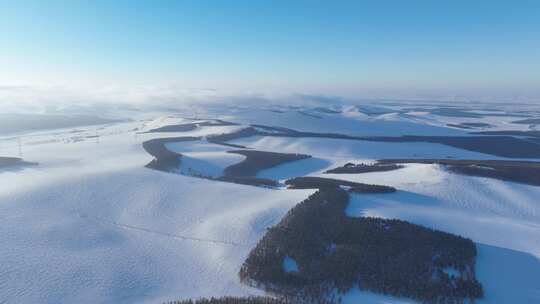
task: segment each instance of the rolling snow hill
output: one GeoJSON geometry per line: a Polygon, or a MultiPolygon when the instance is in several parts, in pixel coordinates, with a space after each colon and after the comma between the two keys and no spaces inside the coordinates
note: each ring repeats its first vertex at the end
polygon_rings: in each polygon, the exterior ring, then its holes
{"type": "MultiPolygon", "coordinates": [[[[254,124],[290,128],[301,131],[347,134],[357,136],[469,136],[469,130],[446,125],[467,122],[486,123],[498,130],[525,130],[530,126],[510,123],[519,119],[514,116],[493,116],[478,109],[469,109],[474,115],[402,105],[337,106],[330,109],[273,107],[273,111],[260,107],[212,105],[207,107],[201,122],[221,119],[239,124],[222,126],[203,125],[181,132],[146,132],[156,128],[195,121],[177,113],[150,113],[127,121],[89,127],[79,126],[0,137],[0,157],[16,157],[35,164],[14,169],[0,168],[0,250],[1,262],[0,303],[158,303],[171,300],[218,296],[264,295],[263,290],[240,284],[238,272],[245,258],[268,228],[278,223],[290,209],[315,191],[284,189],[284,180],[301,176],[319,176],[395,187],[398,191],[391,194],[354,194],[345,212],[349,217],[368,216],[398,219],[470,238],[476,243],[478,251],[476,273],[486,295],[477,303],[540,303],[540,187],[487,178],[457,175],[435,164],[406,164],[404,168],[393,171],[356,174],[324,174],[325,170],[351,162],[370,162],[386,158],[511,159],[429,142],[380,142],[325,138],[252,136],[234,139],[227,143],[261,151],[305,154],[313,157],[283,164],[257,172],[257,177],[275,180],[281,185],[275,188],[256,187],[197,177],[201,175],[216,178],[223,176],[226,168],[245,160],[244,156],[227,152],[238,148],[206,141],[206,136],[234,132],[254,124]],[[167,143],[167,149],[182,154],[181,166],[171,173],[144,168],[153,158],[141,146],[148,139],[181,136],[203,137],[196,141],[167,143]]],[[[343,303],[416,303],[408,299],[390,297],[353,288],[343,296],[343,303]]]]}

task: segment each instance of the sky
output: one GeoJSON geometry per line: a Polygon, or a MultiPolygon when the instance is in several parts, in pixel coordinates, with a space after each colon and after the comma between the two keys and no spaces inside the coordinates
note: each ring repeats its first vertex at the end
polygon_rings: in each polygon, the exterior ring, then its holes
{"type": "Polygon", "coordinates": [[[0,0],[0,88],[17,88],[22,86],[91,87],[133,86],[180,87],[184,89],[257,91],[262,90],[333,93],[346,92],[432,92],[441,91],[459,94],[470,92],[483,92],[491,94],[540,94],[540,1],[455,0],[451,1],[391,0],[373,1],[281,1],[194,0],[190,1],[80,0],[0,0]]]}

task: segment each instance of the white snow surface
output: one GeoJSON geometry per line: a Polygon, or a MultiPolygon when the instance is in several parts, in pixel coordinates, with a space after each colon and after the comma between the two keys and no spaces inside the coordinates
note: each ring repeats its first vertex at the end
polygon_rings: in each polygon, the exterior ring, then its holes
{"type": "Polygon", "coordinates": [[[374,160],[386,158],[446,158],[469,159],[502,159],[502,158],[477,152],[469,151],[435,143],[417,142],[395,143],[397,142],[378,142],[340,139],[316,138],[267,137],[257,136],[252,136],[231,141],[231,143],[242,145],[255,149],[269,151],[279,151],[289,153],[302,153],[325,159],[344,160],[359,159],[374,160]]]}
{"type": "MultiPolygon", "coordinates": [[[[300,112],[308,112],[305,110],[287,110],[282,113],[278,113],[255,107],[238,108],[224,119],[247,124],[257,124],[284,127],[304,131],[335,133],[341,133],[355,135],[369,135],[373,136],[384,135],[390,136],[409,135],[413,134],[420,135],[456,135],[465,134],[464,131],[412,121],[409,119],[399,116],[393,118],[387,117],[371,117],[356,111],[351,111],[338,114],[326,114],[317,112],[316,114],[319,118],[301,114],[300,112]]],[[[213,111],[221,111],[224,109],[220,108],[213,111]]]]}
{"type": "Polygon", "coordinates": [[[0,284],[0,299],[7,303],[157,303],[170,300],[212,296],[261,294],[261,291],[239,284],[238,271],[246,256],[269,226],[276,224],[290,208],[314,191],[309,190],[283,191],[231,184],[154,171],[143,167],[152,158],[141,148],[141,141],[155,135],[136,135],[128,130],[134,126],[116,126],[113,135],[103,135],[97,142],[93,139],[68,143],[62,140],[24,146],[24,157],[41,163],[37,166],[15,171],[0,171],[0,212],[2,219],[0,226],[0,243],[9,245],[0,247],[0,273],[4,278],[0,284]]]}
{"type": "MultiPolygon", "coordinates": [[[[484,288],[486,295],[479,303],[537,303],[540,299],[540,287],[537,283],[540,279],[540,206],[537,199],[540,194],[540,188],[485,178],[470,177],[445,173],[437,165],[410,165],[406,168],[394,171],[341,176],[346,179],[363,182],[379,183],[383,181],[400,189],[397,193],[383,195],[377,194],[355,195],[345,212],[350,216],[369,216],[401,219],[428,227],[468,237],[478,244],[477,276],[484,288]]],[[[332,178],[338,176],[331,173],[332,178]]]]}
{"type": "MultiPolygon", "coordinates": [[[[190,132],[143,134],[139,132],[169,124],[194,122],[169,115],[104,126],[38,132],[15,138],[0,138],[0,156],[20,156],[39,165],[0,171],[0,258],[0,303],[158,303],[169,300],[228,295],[260,295],[263,291],[240,284],[237,273],[246,256],[269,227],[279,222],[288,210],[311,194],[314,190],[273,190],[213,181],[151,170],[143,167],[153,158],[142,149],[141,142],[154,137],[200,136],[230,132],[243,126],[202,127],[190,132]]],[[[412,164],[395,171],[354,174],[321,174],[324,170],[349,162],[367,162],[382,158],[438,158],[499,159],[492,156],[431,143],[384,143],[314,138],[251,137],[232,141],[258,150],[310,154],[313,158],[285,164],[259,172],[258,176],[281,180],[302,175],[322,176],[397,187],[399,191],[392,194],[354,195],[346,211],[349,216],[373,216],[399,219],[471,238],[478,247],[477,275],[484,288],[485,297],[477,303],[499,304],[514,303],[540,303],[540,188],[492,179],[457,175],[446,172],[438,165],[412,164]]],[[[289,127],[301,130],[369,135],[446,135],[466,134],[462,131],[442,127],[451,117],[431,125],[416,114],[411,116],[384,114],[372,117],[350,110],[340,114],[317,113],[321,119],[299,114],[295,111],[279,113],[247,108],[236,108],[219,116],[225,120],[289,127]]],[[[167,148],[185,154],[185,168],[218,177],[227,166],[242,160],[243,156],[225,152],[234,149],[201,141],[168,144],[167,148]]],[[[354,289],[345,295],[343,303],[415,303],[411,300],[392,298],[354,289]]]]}
{"type": "Polygon", "coordinates": [[[242,155],[224,152],[195,152],[191,153],[183,153],[181,171],[185,175],[201,174],[205,176],[218,177],[223,175],[223,170],[229,166],[238,163],[246,158],[242,155]]]}
{"type": "Polygon", "coordinates": [[[191,141],[171,143],[166,144],[167,149],[177,152],[182,154],[180,173],[187,175],[201,175],[213,177],[218,177],[223,176],[223,170],[229,166],[240,162],[245,159],[245,156],[239,154],[226,152],[235,149],[228,147],[210,143],[203,139],[199,141],[191,141]]]}
{"type": "MultiPolygon", "coordinates": [[[[358,174],[322,174],[322,170],[313,170],[309,175],[394,186],[400,190],[394,194],[355,195],[346,212],[352,216],[371,216],[387,218],[396,218],[470,238],[478,244],[477,275],[484,288],[486,295],[479,303],[540,303],[540,286],[536,282],[540,281],[540,205],[538,201],[540,191],[538,187],[491,179],[458,175],[445,172],[440,165],[418,164],[408,164],[405,168],[393,171],[358,174]],[[509,267],[506,263],[514,263],[516,268],[509,267]]],[[[392,143],[360,142],[330,139],[254,137],[233,141],[254,148],[275,151],[306,153],[314,155],[315,159],[325,160],[334,167],[349,161],[358,162],[370,162],[379,158],[433,158],[448,157],[463,159],[498,159],[491,156],[436,144],[424,143],[392,143]]],[[[344,303],[410,303],[410,300],[397,299],[353,290],[344,297],[344,303]]],[[[304,175],[305,171],[291,163],[265,171],[268,177],[279,177],[280,172],[288,177],[304,175]]]]}
{"type": "Polygon", "coordinates": [[[262,170],[256,175],[259,177],[268,178],[281,181],[292,178],[296,177],[315,173],[327,168],[331,165],[330,161],[320,158],[308,158],[300,160],[286,163],[268,169],[262,170]]]}
{"type": "Polygon", "coordinates": [[[4,245],[0,250],[2,258],[2,297],[6,302],[95,303],[111,303],[154,302],[191,297],[256,294],[261,293],[239,283],[237,273],[248,252],[265,232],[265,228],[278,222],[288,209],[308,195],[310,191],[277,191],[227,184],[134,168],[108,174],[94,175],[73,179],[31,191],[18,193],[3,198],[0,211],[3,216],[0,237],[4,245]]]}

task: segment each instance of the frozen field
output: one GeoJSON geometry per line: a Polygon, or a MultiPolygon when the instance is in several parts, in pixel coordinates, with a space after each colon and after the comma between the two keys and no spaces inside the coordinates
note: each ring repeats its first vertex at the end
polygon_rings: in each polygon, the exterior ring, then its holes
{"type": "MultiPolygon", "coordinates": [[[[307,111],[320,119],[295,110],[279,112],[241,107],[228,110],[220,105],[207,108],[207,115],[243,124],[238,126],[200,126],[191,131],[166,133],[142,133],[154,128],[193,121],[164,113],[148,115],[126,122],[95,126],[52,130],[0,138],[0,156],[22,158],[37,165],[8,170],[0,168],[0,276],[0,303],[160,303],[168,300],[230,295],[262,295],[262,291],[239,283],[238,271],[246,256],[269,227],[277,223],[294,206],[315,190],[270,189],[197,178],[190,175],[222,176],[224,169],[243,160],[244,156],[226,152],[237,148],[209,143],[204,136],[233,132],[253,123],[292,128],[305,131],[366,135],[467,135],[465,130],[446,127],[446,123],[458,123],[472,119],[444,117],[421,112],[368,115],[355,108],[342,106],[339,113],[307,111]],[[141,146],[147,139],[196,135],[201,140],[166,144],[168,150],[183,154],[181,167],[171,174],[143,167],[153,159],[141,146]]],[[[258,172],[257,176],[281,181],[298,176],[321,176],[397,187],[396,194],[355,194],[346,211],[348,216],[370,216],[399,219],[471,238],[478,247],[477,275],[484,288],[485,296],[479,303],[501,304],[512,303],[540,303],[540,187],[450,173],[438,165],[410,164],[399,170],[358,174],[322,174],[325,170],[351,162],[369,162],[384,158],[502,159],[494,156],[432,143],[394,143],[315,138],[253,137],[234,139],[231,143],[262,151],[309,154],[310,158],[284,164],[258,172]]],[[[410,300],[387,297],[354,289],[345,295],[343,303],[415,303],[410,300]]],[[[480,121],[503,128],[512,118],[499,120],[490,116],[480,121]]],[[[365,110],[384,112],[381,108],[359,108],[365,110]]],[[[394,112],[400,108],[386,107],[394,112]]]]}

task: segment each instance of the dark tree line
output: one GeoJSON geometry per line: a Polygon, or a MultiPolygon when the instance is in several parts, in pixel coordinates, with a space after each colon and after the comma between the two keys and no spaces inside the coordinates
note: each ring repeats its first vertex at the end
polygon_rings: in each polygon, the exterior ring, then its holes
{"type": "Polygon", "coordinates": [[[260,297],[221,297],[219,298],[204,298],[196,300],[185,300],[168,302],[165,304],[292,304],[296,303],[284,298],[260,297]]]}
{"type": "MultiPolygon", "coordinates": [[[[362,140],[386,142],[422,142],[443,144],[449,146],[470,151],[478,152],[501,157],[514,158],[540,158],[540,145],[532,141],[512,136],[494,136],[490,135],[478,136],[411,136],[407,135],[398,137],[364,137],[362,140]]],[[[477,132],[476,134],[480,133],[485,134],[485,132],[477,132]]]]}
{"type": "Polygon", "coordinates": [[[195,130],[197,128],[198,124],[194,123],[188,123],[184,124],[168,125],[153,129],[152,129],[146,132],[147,133],[169,132],[186,132],[195,130]]]}
{"type": "Polygon", "coordinates": [[[4,168],[8,168],[12,166],[29,166],[38,165],[38,163],[25,161],[23,159],[14,157],[1,157],[0,155],[0,169],[4,168]]]}
{"type": "Polygon", "coordinates": [[[345,215],[344,210],[348,204],[349,196],[347,192],[337,188],[323,188],[290,210],[278,225],[270,228],[254,249],[250,252],[239,273],[240,279],[245,283],[262,288],[270,292],[302,300],[306,303],[316,303],[339,302],[339,295],[356,286],[364,290],[400,297],[406,297],[429,303],[461,303],[465,300],[482,297],[483,291],[480,283],[476,280],[474,271],[476,248],[472,240],[412,224],[404,221],[365,217],[361,218],[350,218],[345,215]],[[284,257],[291,257],[297,264],[299,272],[286,272],[283,266],[284,257]],[[455,277],[445,272],[448,267],[458,271],[459,275],[455,277]],[[337,297],[333,290],[339,290],[337,297]]]}
{"type": "Polygon", "coordinates": [[[467,160],[445,159],[385,159],[378,162],[387,164],[408,163],[415,163],[438,164],[443,165],[448,171],[460,174],[481,177],[485,177],[533,185],[540,186],[540,162],[526,161],[492,160],[467,160]]]}
{"type": "MultiPolygon", "coordinates": [[[[208,176],[194,172],[190,176],[207,179],[247,185],[269,187],[277,187],[279,183],[274,180],[265,178],[259,178],[254,176],[258,170],[276,165],[285,162],[305,158],[311,156],[298,154],[287,154],[267,152],[238,150],[230,152],[234,153],[246,155],[247,159],[240,163],[242,165],[238,167],[233,167],[233,169],[226,168],[226,176],[217,177],[208,176]]],[[[156,170],[169,172],[180,168],[183,154],[171,151],[166,147],[165,143],[200,140],[200,137],[175,137],[173,138],[161,138],[153,139],[143,142],[143,148],[155,158],[145,166],[156,170]]]]}
{"type": "Polygon", "coordinates": [[[238,176],[221,176],[215,177],[192,171],[189,174],[189,176],[211,180],[218,181],[233,183],[245,185],[264,187],[274,188],[279,186],[278,182],[274,180],[266,178],[253,177],[249,176],[248,177],[238,176]]]}
{"type": "Polygon", "coordinates": [[[213,178],[209,178],[211,179],[221,181],[254,186],[271,187],[271,188],[280,186],[278,182],[274,180],[266,178],[250,177],[244,177],[224,176],[220,176],[222,177],[213,178]]]}
{"type": "Polygon", "coordinates": [[[343,166],[334,168],[326,171],[325,173],[342,174],[355,174],[360,173],[379,172],[390,171],[400,169],[404,167],[403,165],[393,164],[382,164],[378,163],[372,164],[362,164],[364,163],[356,164],[352,163],[348,163],[343,166]]]}
{"type": "Polygon", "coordinates": [[[299,111],[295,111],[299,114],[309,117],[318,119],[322,119],[323,117],[319,115],[318,115],[305,111],[297,110],[299,111]]]}
{"type": "Polygon", "coordinates": [[[5,167],[17,164],[21,162],[22,162],[22,160],[21,158],[11,157],[0,157],[0,167],[7,166],[5,167]]]}
{"type": "Polygon", "coordinates": [[[467,160],[445,159],[383,159],[372,165],[347,163],[343,166],[326,171],[325,173],[359,173],[396,170],[403,167],[403,163],[415,163],[438,164],[443,165],[448,171],[460,174],[481,177],[485,177],[539,186],[540,184],[540,162],[524,161],[492,160],[467,160]]]}
{"type": "Polygon", "coordinates": [[[525,119],[513,121],[510,123],[517,124],[540,124],[540,118],[531,118],[529,119],[525,119]]]}
{"type": "Polygon", "coordinates": [[[310,155],[289,153],[283,153],[249,150],[235,150],[231,151],[228,151],[228,153],[240,154],[246,157],[244,160],[236,164],[231,165],[224,170],[225,176],[244,177],[256,176],[259,171],[277,166],[285,163],[303,159],[310,158],[310,155]]]}
{"type": "Polygon", "coordinates": [[[151,139],[142,143],[144,150],[155,158],[152,161],[146,165],[146,167],[157,170],[164,171],[171,171],[176,169],[180,167],[182,154],[171,151],[166,148],[165,144],[169,143],[187,141],[191,141],[200,140],[200,137],[176,137],[172,138],[163,138],[151,139]]]}
{"type": "Polygon", "coordinates": [[[303,177],[299,177],[287,180],[285,183],[289,188],[296,189],[311,189],[334,188],[342,186],[343,187],[348,187],[350,192],[363,193],[391,193],[396,191],[396,189],[392,187],[383,185],[376,185],[352,182],[348,181],[328,178],[307,176],[303,177]]]}
{"type": "Polygon", "coordinates": [[[491,127],[491,125],[486,123],[460,123],[458,124],[447,124],[447,126],[456,128],[467,129],[486,128],[491,127]]]}
{"type": "Polygon", "coordinates": [[[479,152],[492,155],[511,158],[538,158],[540,155],[540,145],[534,142],[531,138],[537,139],[540,138],[538,131],[508,131],[495,131],[473,132],[476,136],[412,136],[408,135],[402,136],[358,136],[336,133],[323,133],[299,131],[287,128],[275,127],[253,124],[252,127],[247,128],[240,131],[227,134],[219,135],[215,138],[220,145],[229,140],[257,135],[262,136],[306,138],[328,138],[350,140],[372,141],[379,142],[419,142],[436,143],[471,151],[479,152]],[[530,138],[514,137],[516,136],[525,136],[530,138]]]}
{"type": "Polygon", "coordinates": [[[230,126],[238,124],[217,119],[215,120],[210,120],[199,122],[189,123],[170,125],[163,126],[158,128],[152,129],[145,133],[168,132],[186,132],[194,130],[200,126],[230,126]]]}

